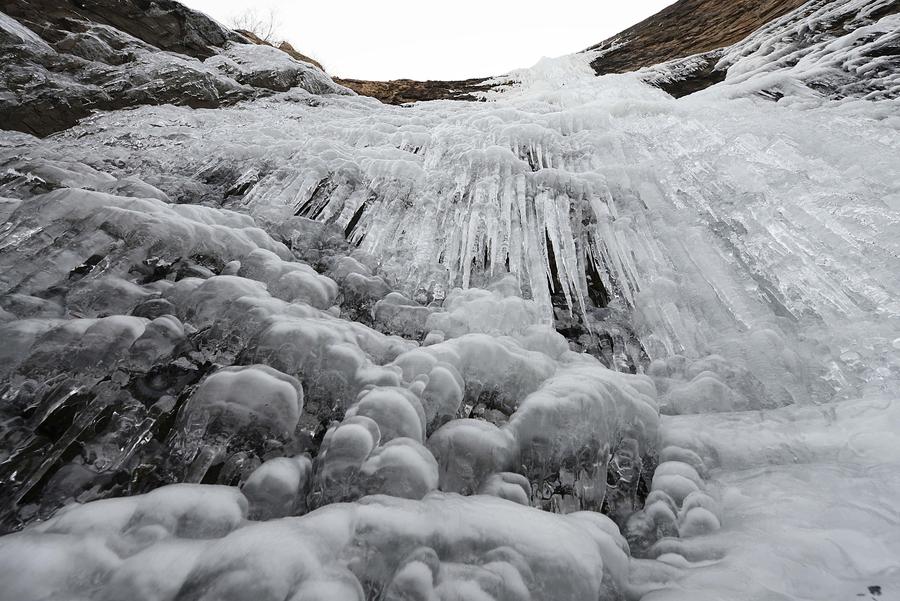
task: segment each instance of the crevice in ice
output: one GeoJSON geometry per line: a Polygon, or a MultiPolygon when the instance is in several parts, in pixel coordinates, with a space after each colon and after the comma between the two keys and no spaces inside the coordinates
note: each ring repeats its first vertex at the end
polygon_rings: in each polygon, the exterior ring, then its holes
{"type": "Polygon", "coordinates": [[[367,207],[365,203],[360,205],[348,223],[344,230],[344,234],[346,238],[350,239],[355,229],[359,222],[362,218],[365,212],[367,207]]]}

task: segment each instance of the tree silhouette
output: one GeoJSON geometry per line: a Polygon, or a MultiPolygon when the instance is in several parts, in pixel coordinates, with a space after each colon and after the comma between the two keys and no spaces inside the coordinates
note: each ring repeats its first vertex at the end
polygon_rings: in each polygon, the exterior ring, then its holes
{"type": "Polygon", "coordinates": [[[233,29],[246,31],[253,34],[264,42],[278,46],[278,35],[279,21],[277,13],[272,9],[262,13],[253,8],[250,8],[240,14],[235,16],[229,21],[233,29]]]}

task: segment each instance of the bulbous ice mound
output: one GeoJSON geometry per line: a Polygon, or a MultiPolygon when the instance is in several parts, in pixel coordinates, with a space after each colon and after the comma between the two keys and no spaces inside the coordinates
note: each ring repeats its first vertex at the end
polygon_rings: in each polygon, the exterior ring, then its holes
{"type": "Polygon", "coordinates": [[[264,520],[305,513],[305,500],[312,472],[312,463],[308,457],[302,456],[296,458],[278,457],[268,460],[253,471],[244,484],[242,491],[250,502],[250,518],[264,520]]]}
{"type": "Polygon", "coordinates": [[[178,485],[164,488],[144,496],[104,501],[69,509],[38,527],[1,539],[3,598],[32,601],[60,594],[105,599],[260,599],[362,600],[367,598],[412,599],[444,598],[580,600],[610,597],[627,593],[627,547],[613,523],[601,514],[583,513],[559,516],[489,497],[466,497],[434,493],[417,502],[377,495],[358,503],[334,505],[300,517],[260,523],[246,521],[247,501],[233,488],[178,485]],[[46,557],[39,565],[27,558],[36,552],[46,557]],[[78,552],[77,562],[63,561],[69,552],[78,552]]]}
{"type": "Polygon", "coordinates": [[[303,393],[299,381],[265,365],[258,366],[225,368],[208,377],[199,387],[185,406],[185,419],[192,419],[195,414],[204,412],[210,421],[221,422],[224,429],[261,428],[272,436],[289,437],[298,423],[303,406],[303,393]]]}

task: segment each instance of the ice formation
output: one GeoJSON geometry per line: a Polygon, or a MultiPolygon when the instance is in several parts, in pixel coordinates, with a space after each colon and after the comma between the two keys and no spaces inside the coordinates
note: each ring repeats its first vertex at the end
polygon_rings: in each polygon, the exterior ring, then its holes
{"type": "MultiPolygon", "coordinates": [[[[98,114],[46,139],[4,130],[0,138],[0,441],[0,600],[102,599],[213,600],[842,599],[900,595],[900,411],[900,106],[896,87],[897,5],[883,0],[814,0],[716,57],[729,74],[723,83],[677,101],[646,83],[690,64],[664,65],[635,74],[594,77],[590,53],[548,60],[500,79],[482,103],[437,102],[395,107],[346,93],[321,74],[262,47],[229,45],[198,66],[239,86],[257,86],[259,76],[287,91],[216,110],[156,105],[98,114]]],[[[50,53],[36,34],[0,12],[2,37],[50,53]]]]}

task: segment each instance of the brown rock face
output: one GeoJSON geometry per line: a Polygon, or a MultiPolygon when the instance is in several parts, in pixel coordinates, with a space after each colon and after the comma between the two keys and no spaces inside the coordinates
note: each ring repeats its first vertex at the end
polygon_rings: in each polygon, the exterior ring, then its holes
{"type": "Polygon", "coordinates": [[[651,17],[613,37],[588,49],[606,51],[591,64],[598,74],[627,72],[679,58],[705,53],[737,43],[767,23],[805,4],[807,0],[680,0],[651,17]]]}
{"type": "Polygon", "coordinates": [[[325,71],[325,69],[319,62],[312,58],[302,54],[296,50],[292,45],[285,41],[282,41],[277,47],[278,49],[294,58],[294,59],[309,63],[319,68],[320,70],[325,71]]]}
{"type": "Polygon", "coordinates": [[[419,101],[450,99],[455,100],[478,100],[472,93],[487,90],[492,86],[486,84],[487,78],[475,78],[466,80],[446,81],[417,81],[406,79],[387,81],[372,81],[334,78],[335,82],[353,90],[358,94],[373,97],[385,103],[397,105],[419,101]]]}

